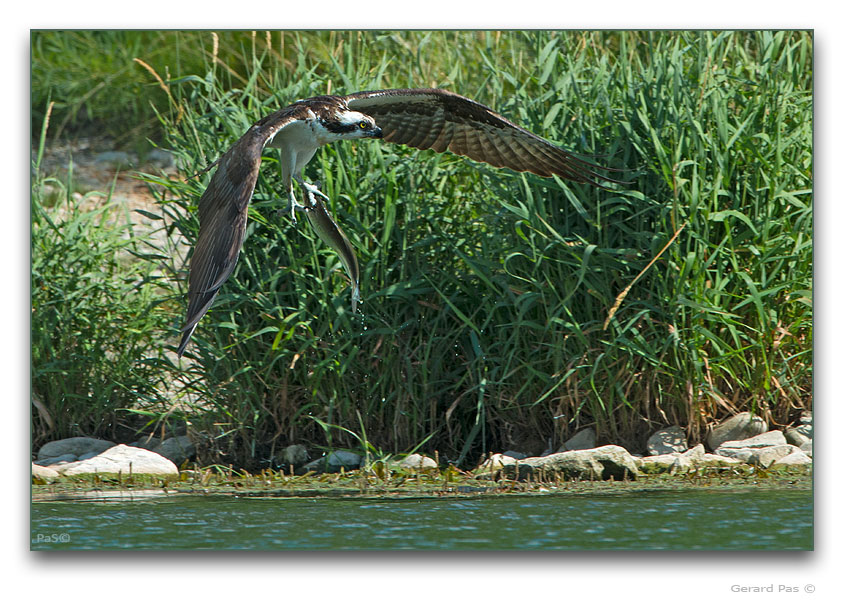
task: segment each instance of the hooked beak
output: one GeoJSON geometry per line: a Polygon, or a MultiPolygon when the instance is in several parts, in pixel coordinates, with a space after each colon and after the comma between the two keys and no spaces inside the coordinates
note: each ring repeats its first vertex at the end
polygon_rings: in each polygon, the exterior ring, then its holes
{"type": "Polygon", "coordinates": [[[383,138],[383,133],[381,128],[377,126],[374,127],[374,128],[369,131],[370,137],[374,138],[379,139],[383,138]]]}

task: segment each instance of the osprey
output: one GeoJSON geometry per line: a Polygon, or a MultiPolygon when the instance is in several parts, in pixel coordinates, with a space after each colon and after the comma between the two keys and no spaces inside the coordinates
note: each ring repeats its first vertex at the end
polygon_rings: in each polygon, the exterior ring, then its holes
{"type": "Polygon", "coordinates": [[[263,149],[267,145],[281,149],[282,179],[292,219],[297,210],[316,211],[308,218],[319,235],[343,256],[352,255],[343,260],[351,277],[354,254],[348,241],[327,213],[317,197],[327,198],[316,186],[304,181],[302,171],[319,147],[335,141],[372,138],[438,152],[450,151],[491,165],[548,177],[555,175],[576,182],[602,186],[602,182],[621,183],[595,171],[603,168],[583,160],[513,123],[484,105],[459,95],[441,89],[393,89],[359,92],[344,96],[320,96],[298,101],[259,120],[216,161],[217,168],[198,204],[200,228],[190,265],[187,317],[177,354],[182,355],[199,320],[209,309],[221,287],[233,271],[241,248],[246,227],[248,205],[256,184],[263,149]],[[301,206],[296,200],[292,184],[293,179],[303,188],[307,202],[301,206]]]}

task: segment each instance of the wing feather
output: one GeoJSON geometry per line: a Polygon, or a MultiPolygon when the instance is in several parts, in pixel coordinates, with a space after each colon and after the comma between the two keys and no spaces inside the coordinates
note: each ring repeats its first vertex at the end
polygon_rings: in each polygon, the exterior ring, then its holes
{"type": "Polygon", "coordinates": [[[600,186],[602,182],[619,182],[599,172],[612,170],[588,162],[513,123],[484,105],[454,93],[437,89],[394,89],[377,91],[363,91],[343,97],[350,109],[369,114],[383,131],[383,139],[388,142],[441,152],[446,150],[499,167],[506,167],[518,171],[529,171],[545,177],[556,175],[566,179],[600,186]]]}
{"type": "Polygon", "coordinates": [[[182,355],[198,322],[210,308],[220,288],[234,271],[243,242],[247,222],[248,206],[256,185],[263,147],[282,128],[294,120],[296,112],[292,106],[267,116],[251,127],[221,158],[208,186],[199,200],[198,213],[200,224],[198,237],[191,257],[188,290],[188,307],[182,338],[176,354],[182,355]]]}

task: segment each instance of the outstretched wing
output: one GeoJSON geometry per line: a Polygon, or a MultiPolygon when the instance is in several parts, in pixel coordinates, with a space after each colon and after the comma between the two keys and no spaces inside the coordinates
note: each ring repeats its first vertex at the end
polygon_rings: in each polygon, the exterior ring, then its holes
{"type": "Polygon", "coordinates": [[[546,177],[554,175],[577,182],[601,186],[600,181],[622,183],[599,173],[596,169],[609,170],[584,160],[513,123],[484,105],[454,93],[438,89],[394,89],[390,90],[360,92],[344,97],[349,108],[372,116],[383,132],[383,141],[442,152],[446,150],[498,167],[505,167],[518,171],[528,171],[546,177]]]}
{"type": "Polygon", "coordinates": [[[187,316],[180,345],[177,351],[178,356],[182,355],[198,322],[211,306],[220,288],[233,272],[242,246],[247,221],[248,205],[254,191],[261,162],[261,153],[267,142],[280,130],[295,119],[296,111],[290,106],[268,116],[255,124],[219,159],[217,168],[208,186],[199,201],[198,212],[200,227],[190,264],[187,316]]]}

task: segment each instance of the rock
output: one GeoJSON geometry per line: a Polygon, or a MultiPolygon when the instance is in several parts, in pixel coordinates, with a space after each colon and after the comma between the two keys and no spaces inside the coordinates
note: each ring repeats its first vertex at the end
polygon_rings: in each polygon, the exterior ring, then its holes
{"type": "Polygon", "coordinates": [[[59,473],[55,470],[48,467],[42,466],[32,462],[31,471],[31,475],[33,482],[46,482],[55,479],[59,477],[59,473]]]}
{"type": "Polygon", "coordinates": [[[168,168],[174,166],[174,161],[172,153],[159,148],[154,148],[146,155],[146,160],[148,163],[161,168],[168,168]]]}
{"type": "Polygon", "coordinates": [[[341,450],[337,450],[329,454],[327,458],[327,470],[330,472],[339,472],[341,467],[346,470],[352,469],[356,469],[360,466],[361,458],[359,454],[353,452],[341,450]]]}
{"type": "Polygon", "coordinates": [[[796,452],[802,452],[798,447],[786,443],[786,438],[780,430],[774,430],[745,439],[725,442],[715,450],[715,454],[729,457],[766,468],[770,466],[776,461],[796,452]]]}
{"type": "Polygon", "coordinates": [[[137,440],[128,444],[129,446],[134,447],[145,448],[143,449],[151,450],[162,443],[162,440],[156,437],[150,437],[149,435],[145,435],[137,440]]]}
{"type": "Polygon", "coordinates": [[[619,446],[608,445],[592,449],[568,451],[549,455],[545,457],[533,457],[511,464],[504,464],[502,470],[507,477],[513,479],[525,479],[529,476],[542,476],[547,477],[559,474],[568,479],[614,479],[635,478],[639,473],[634,459],[627,450],[619,446]]]}
{"type": "Polygon", "coordinates": [[[647,448],[650,455],[670,454],[674,452],[683,453],[688,449],[685,432],[680,426],[672,426],[658,431],[649,437],[647,444],[647,448]]]}
{"type": "Polygon", "coordinates": [[[341,450],[331,452],[327,455],[314,460],[306,464],[295,471],[297,475],[305,474],[310,471],[317,473],[327,472],[332,473],[340,472],[341,468],[344,470],[350,470],[359,468],[361,460],[360,455],[352,452],[341,450]]]}
{"type": "Polygon", "coordinates": [[[767,431],[767,425],[761,418],[748,412],[743,412],[730,417],[713,427],[707,436],[706,441],[707,447],[711,450],[715,450],[725,441],[746,439],[767,431]]]}
{"type": "Polygon", "coordinates": [[[276,459],[281,464],[287,466],[299,467],[307,462],[309,458],[309,454],[306,447],[300,444],[293,444],[286,447],[276,459]]]}
{"type": "Polygon", "coordinates": [[[582,430],[573,435],[570,439],[566,441],[561,451],[582,450],[595,448],[596,440],[596,433],[594,429],[590,427],[582,430]]]}
{"type": "Polygon", "coordinates": [[[787,442],[795,446],[799,447],[806,443],[812,441],[810,436],[808,436],[799,428],[790,428],[786,429],[785,434],[785,438],[787,442]]]}
{"type": "Polygon", "coordinates": [[[801,412],[801,416],[799,421],[801,425],[806,425],[813,426],[813,412],[809,410],[805,410],[801,412]]]}
{"type": "Polygon", "coordinates": [[[695,466],[700,467],[728,467],[744,463],[742,461],[735,458],[706,453],[695,460],[695,466]]]}
{"type": "Polygon", "coordinates": [[[514,450],[507,450],[501,455],[513,458],[517,460],[521,460],[529,457],[525,454],[514,450]]]}
{"type": "Polygon", "coordinates": [[[812,411],[803,411],[797,425],[786,429],[785,435],[787,442],[795,446],[801,447],[808,442],[811,442],[813,438],[813,416],[812,411]]]}
{"type": "Polygon", "coordinates": [[[62,463],[73,462],[77,460],[77,456],[74,454],[66,454],[51,458],[47,458],[34,461],[34,464],[37,464],[41,466],[49,466],[62,463]]]}
{"type": "Polygon", "coordinates": [[[810,465],[813,463],[812,458],[808,456],[805,452],[799,451],[794,451],[787,455],[774,461],[772,465],[774,467],[785,466],[810,465]]]}
{"type": "Polygon", "coordinates": [[[188,436],[185,435],[181,436],[175,436],[167,439],[150,450],[172,461],[175,465],[180,465],[189,459],[194,457],[196,453],[196,448],[188,436]]]}
{"type": "Polygon", "coordinates": [[[157,453],[144,449],[120,444],[107,449],[94,457],[82,461],[78,461],[55,466],[55,470],[65,475],[75,475],[87,473],[112,474],[121,474],[125,476],[133,474],[178,475],[178,469],[173,462],[157,453]]]}
{"type": "Polygon", "coordinates": [[[477,475],[486,475],[501,470],[506,465],[512,465],[517,463],[519,459],[516,458],[507,454],[496,453],[491,456],[475,469],[474,473],[477,475]]]}
{"type": "Polygon", "coordinates": [[[406,456],[399,464],[399,466],[405,469],[427,470],[434,469],[438,467],[437,463],[431,458],[416,453],[406,456]]]}
{"type": "Polygon", "coordinates": [[[727,441],[723,443],[715,450],[717,454],[719,449],[741,448],[759,448],[783,445],[787,444],[786,438],[782,432],[777,430],[767,432],[749,438],[737,440],[727,441]]]}
{"type": "Polygon", "coordinates": [[[679,456],[678,454],[661,454],[638,458],[637,465],[640,470],[646,473],[655,473],[670,472],[676,470],[675,463],[677,463],[679,456]]]}
{"type": "Polygon", "coordinates": [[[683,451],[683,455],[693,461],[697,461],[705,455],[705,449],[703,444],[698,444],[690,449],[684,452],[683,451]]]}
{"type": "Polygon", "coordinates": [[[116,445],[112,442],[88,437],[74,437],[54,441],[46,444],[40,448],[37,457],[39,461],[45,459],[71,454],[75,457],[92,452],[98,453],[116,445]]]}
{"type": "Polygon", "coordinates": [[[128,153],[123,151],[106,151],[97,154],[94,160],[94,165],[103,165],[112,168],[125,167],[129,166],[133,163],[132,159],[128,153]]]}
{"type": "MultiPolygon", "coordinates": [[[[706,454],[703,444],[699,444],[685,452],[656,455],[640,458],[638,462],[640,469],[647,473],[657,473],[668,472],[673,474],[687,471],[696,468],[708,467],[721,468],[743,463],[742,461],[730,457],[706,454]]],[[[753,454],[749,449],[746,454],[748,458],[753,454]]]]}
{"type": "Polygon", "coordinates": [[[724,448],[723,451],[719,448],[715,453],[715,455],[731,458],[744,463],[749,463],[754,453],[752,449],[744,448],[724,448]]]}
{"type": "Polygon", "coordinates": [[[309,472],[317,473],[321,473],[325,472],[325,457],[320,457],[305,464],[295,470],[295,475],[303,475],[309,472]]]}
{"type": "Polygon", "coordinates": [[[797,447],[786,444],[752,449],[753,453],[748,463],[767,468],[776,461],[786,457],[794,452],[801,452],[797,447]]]}
{"type": "Polygon", "coordinates": [[[93,457],[101,453],[98,451],[94,451],[92,452],[88,452],[84,454],[80,455],[76,457],[76,461],[79,461],[86,460],[93,457]]]}
{"type": "Polygon", "coordinates": [[[814,456],[813,455],[813,442],[814,441],[810,440],[799,446],[799,449],[805,453],[810,457],[814,456]]]}

